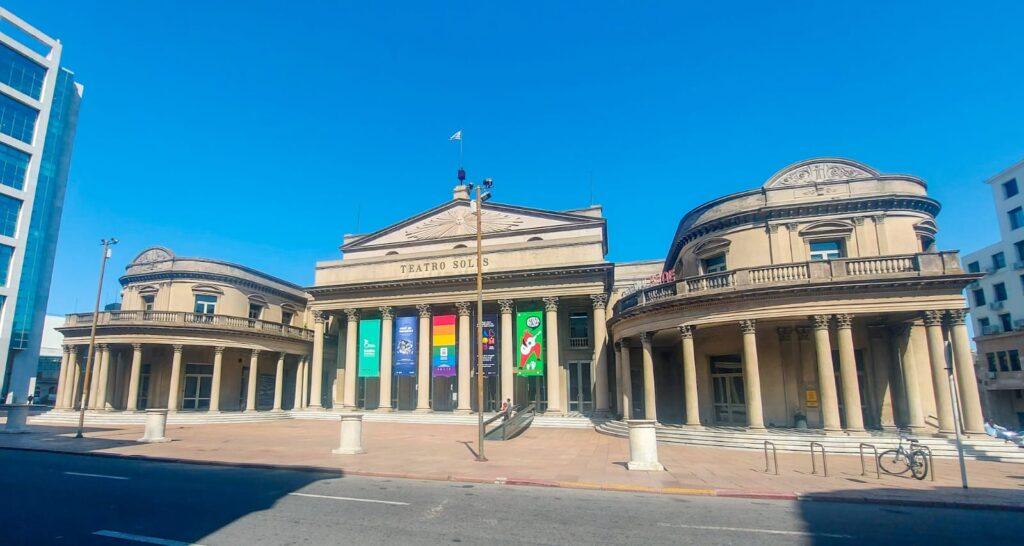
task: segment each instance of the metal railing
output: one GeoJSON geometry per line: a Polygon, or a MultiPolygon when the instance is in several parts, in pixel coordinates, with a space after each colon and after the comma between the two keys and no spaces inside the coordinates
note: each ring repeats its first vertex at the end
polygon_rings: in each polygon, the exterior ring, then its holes
{"type": "Polygon", "coordinates": [[[880,479],[880,474],[879,455],[876,445],[865,443],[859,443],[859,452],[861,467],[862,468],[861,477],[866,476],[866,467],[864,461],[864,448],[868,447],[872,449],[874,454],[873,462],[874,460],[876,475],[876,479],[880,479]]]}
{"type": "Polygon", "coordinates": [[[779,470],[777,458],[777,452],[775,444],[771,441],[765,440],[764,443],[765,469],[764,473],[768,473],[769,469],[768,447],[771,446],[774,462],[774,474],[779,476],[779,470]]]}
{"type": "Polygon", "coordinates": [[[824,477],[828,477],[825,446],[818,442],[810,442],[810,450],[812,465],[812,474],[817,475],[817,471],[815,453],[815,445],[819,448],[821,453],[823,473],[824,477]]]}
{"type": "MultiPolygon", "coordinates": [[[[272,333],[292,338],[312,341],[314,332],[304,328],[256,319],[226,315],[168,311],[138,311],[109,311],[101,312],[98,317],[97,326],[118,325],[176,325],[221,328],[243,331],[272,333]]],[[[64,327],[87,326],[92,325],[93,317],[92,313],[68,314],[64,327]]]]}

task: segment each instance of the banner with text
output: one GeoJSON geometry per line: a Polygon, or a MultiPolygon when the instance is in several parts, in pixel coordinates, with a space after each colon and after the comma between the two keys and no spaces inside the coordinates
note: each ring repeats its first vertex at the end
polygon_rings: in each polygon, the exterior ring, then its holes
{"type": "Polygon", "coordinates": [[[381,319],[364,319],[359,322],[360,347],[358,357],[358,377],[379,377],[380,373],[380,355],[379,351],[381,328],[381,319]]]}
{"type": "Polygon", "coordinates": [[[517,363],[517,374],[521,376],[542,376],[544,371],[543,352],[543,312],[539,311],[517,312],[517,338],[519,342],[519,353],[517,363]]]}
{"type": "Polygon", "coordinates": [[[480,340],[483,345],[483,368],[485,376],[496,376],[498,371],[497,340],[497,323],[498,319],[497,315],[491,314],[484,314],[482,322],[482,339],[480,340]]]}
{"type": "Polygon", "coordinates": [[[456,377],[457,366],[456,343],[456,315],[439,315],[433,317],[432,362],[432,377],[456,377]]]}
{"type": "Polygon", "coordinates": [[[395,322],[393,373],[397,376],[416,376],[417,352],[417,340],[418,328],[417,317],[396,317],[395,322]]]}

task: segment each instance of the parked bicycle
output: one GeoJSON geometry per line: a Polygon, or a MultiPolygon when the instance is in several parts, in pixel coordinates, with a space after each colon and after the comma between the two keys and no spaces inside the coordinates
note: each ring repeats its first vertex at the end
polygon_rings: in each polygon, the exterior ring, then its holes
{"type": "Polygon", "coordinates": [[[918,441],[900,434],[900,442],[897,448],[884,451],[878,456],[879,468],[888,474],[899,475],[910,471],[913,477],[922,481],[928,474],[928,458],[926,453],[920,446],[918,441]],[[904,447],[904,441],[908,441],[909,447],[904,447]]]}

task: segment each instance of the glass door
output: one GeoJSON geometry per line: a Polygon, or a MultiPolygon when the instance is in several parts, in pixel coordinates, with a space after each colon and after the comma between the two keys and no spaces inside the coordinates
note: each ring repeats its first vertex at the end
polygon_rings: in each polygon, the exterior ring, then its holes
{"type": "Polygon", "coordinates": [[[714,415],[716,423],[728,425],[747,425],[747,415],[745,403],[742,363],[738,355],[711,357],[711,375],[714,392],[714,415]]]}
{"type": "Polygon", "coordinates": [[[185,373],[182,406],[182,410],[208,410],[210,406],[210,396],[212,389],[212,365],[200,364],[187,364],[185,373]]]}
{"type": "Polygon", "coordinates": [[[592,411],[591,369],[591,362],[587,361],[572,361],[568,363],[568,373],[569,377],[568,386],[568,411],[573,412],[588,412],[592,411]]]}

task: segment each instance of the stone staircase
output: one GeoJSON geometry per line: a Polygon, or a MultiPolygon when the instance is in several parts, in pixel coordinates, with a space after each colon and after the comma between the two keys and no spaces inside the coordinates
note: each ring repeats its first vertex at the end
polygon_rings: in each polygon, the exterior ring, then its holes
{"type": "MultiPolygon", "coordinates": [[[[668,444],[750,450],[763,450],[765,441],[771,441],[778,451],[809,453],[809,442],[820,442],[828,454],[858,455],[860,443],[873,444],[880,452],[886,449],[895,448],[899,442],[898,436],[892,432],[871,431],[862,436],[828,435],[816,430],[778,429],[768,429],[763,432],[752,432],[740,427],[706,427],[700,431],[679,426],[657,425],[658,442],[668,444]]],[[[986,436],[965,438],[963,442],[965,457],[974,460],[1024,463],[1024,449],[1013,444],[986,436]]],[[[931,450],[935,458],[957,458],[955,438],[921,435],[912,437],[931,450]]],[[[624,421],[607,421],[596,426],[598,432],[628,438],[628,427],[624,421]]]]}

